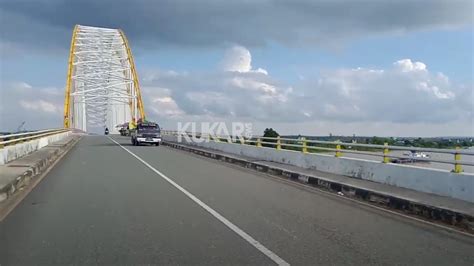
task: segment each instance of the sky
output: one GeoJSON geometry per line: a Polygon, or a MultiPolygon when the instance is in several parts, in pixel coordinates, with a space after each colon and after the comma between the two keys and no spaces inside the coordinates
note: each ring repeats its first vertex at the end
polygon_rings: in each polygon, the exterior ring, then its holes
{"type": "Polygon", "coordinates": [[[23,120],[27,129],[61,127],[68,55],[72,31],[75,24],[123,29],[131,45],[140,79],[147,117],[158,122],[165,128],[174,129],[178,122],[239,122],[252,123],[254,133],[259,134],[267,127],[274,127],[280,134],[394,136],[474,136],[474,73],[473,69],[474,9],[472,1],[405,0],[397,1],[374,0],[334,1],[303,0],[293,1],[261,0],[221,1],[213,0],[139,1],[105,0],[100,1],[20,0],[0,0],[0,131],[15,130],[23,120]]]}

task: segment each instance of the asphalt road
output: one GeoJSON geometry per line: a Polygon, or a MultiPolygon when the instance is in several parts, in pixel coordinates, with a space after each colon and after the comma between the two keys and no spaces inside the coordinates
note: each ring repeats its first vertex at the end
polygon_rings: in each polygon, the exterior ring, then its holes
{"type": "Polygon", "coordinates": [[[35,264],[45,265],[58,264],[239,264],[266,265],[278,261],[296,265],[361,264],[386,265],[474,265],[474,242],[472,238],[452,233],[315,191],[310,191],[255,172],[161,146],[131,146],[128,138],[114,136],[130,153],[104,136],[87,136],[82,139],[0,225],[0,265],[35,264]]]}

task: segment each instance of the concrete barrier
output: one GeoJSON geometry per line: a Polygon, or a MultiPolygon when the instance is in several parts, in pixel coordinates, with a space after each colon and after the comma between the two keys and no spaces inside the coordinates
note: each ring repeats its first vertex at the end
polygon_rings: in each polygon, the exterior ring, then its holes
{"type": "Polygon", "coordinates": [[[38,177],[52,166],[80,140],[81,136],[72,134],[70,132],[69,136],[63,138],[63,139],[56,141],[37,151],[18,159],[4,165],[0,165],[0,222],[9,211],[9,207],[14,206],[8,203],[9,199],[18,192],[23,190],[29,186],[33,186],[39,181],[38,177]]]}
{"type": "MultiPolygon", "coordinates": [[[[343,157],[337,158],[333,156],[321,154],[306,154],[301,152],[286,150],[278,150],[271,148],[259,147],[248,145],[244,145],[221,142],[204,142],[200,143],[192,142],[188,142],[183,138],[181,143],[215,150],[231,154],[235,154],[261,160],[288,164],[304,168],[317,170],[330,173],[342,175],[415,190],[458,199],[474,203],[474,175],[465,173],[453,173],[448,171],[412,166],[393,164],[387,164],[380,162],[343,157]]],[[[177,136],[164,136],[165,141],[177,142],[177,136]]]]}
{"type": "Polygon", "coordinates": [[[0,149],[0,165],[3,165],[9,162],[22,157],[40,149],[52,143],[64,139],[72,133],[69,131],[53,135],[43,137],[43,138],[36,139],[29,141],[5,147],[0,149]]]}

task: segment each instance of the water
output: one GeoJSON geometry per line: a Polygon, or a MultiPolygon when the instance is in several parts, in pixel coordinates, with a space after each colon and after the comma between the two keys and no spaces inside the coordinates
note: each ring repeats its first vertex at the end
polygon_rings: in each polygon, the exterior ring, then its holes
{"type": "MultiPolygon", "coordinates": [[[[454,169],[454,164],[449,164],[433,162],[420,162],[418,163],[409,163],[403,165],[410,165],[438,169],[450,171],[454,169]]],[[[382,161],[383,158],[380,156],[376,156],[361,154],[343,153],[343,157],[355,158],[362,159],[377,161],[382,161]]],[[[454,155],[450,154],[436,153],[427,153],[431,159],[442,160],[454,160],[454,155]]],[[[470,162],[474,162],[474,156],[462,155],[461,157],[461,161],[470,162]]],[[[474,174],[474,166],[467,166],[463,165],[462,167],[465,173],[469,173],[474,174]]],[[[391,151],[390,154],[397,156],[403,156],[404,151],[391,151]]],[[[474,147],[470,147],[466,150],[474,152],[474,147]]],[[[381,152],[374,154],[381,154],[381,152]]]]}

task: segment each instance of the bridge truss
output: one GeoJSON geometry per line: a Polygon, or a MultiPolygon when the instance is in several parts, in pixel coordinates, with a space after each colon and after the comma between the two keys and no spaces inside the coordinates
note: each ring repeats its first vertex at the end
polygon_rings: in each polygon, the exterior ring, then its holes
{"type": "Polygon", "coordinates": [[[130,47],[123,31],[116,29],[102,28],[76,25],[73,32],[69,57],[64,110],[64,128],[74,128],[87,131],[89,127],[108,127],[111,132],[115,131],[115,125],[146,118],[139,85],[137,73],[130,47]]]}

